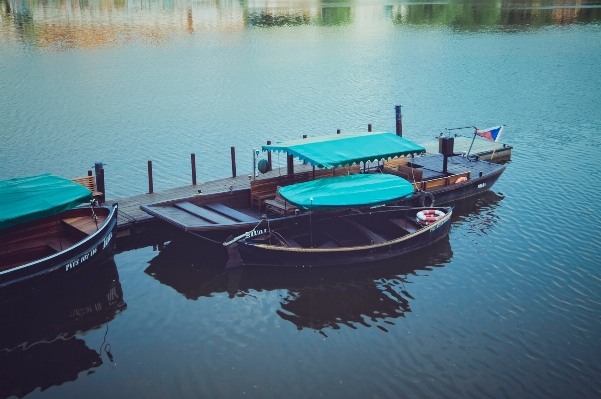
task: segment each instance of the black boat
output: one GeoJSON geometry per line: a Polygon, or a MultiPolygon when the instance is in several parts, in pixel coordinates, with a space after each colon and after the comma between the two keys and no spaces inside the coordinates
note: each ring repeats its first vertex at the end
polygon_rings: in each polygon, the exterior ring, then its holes
{"type": "Polygon", "coordinates": [[[284,200],[310,212],[308,218],[297,219],[273,229],[268,222],[237,238],[231,237],[224,245],[228,247],[228,267],[247,265],[309,267],[345,265],[369,262],[398,256],[431,244],[448,235],[452,208],[422,208],[390,207],[385,204],[413,195],[413,186],[405,180],[391,175],[351,175],[296,184],[282,188],[279,193],[284,200]],[[347,210],[343,213],[319,212],[313,217],[313,210],[331,210],[336,209],[347,210]]]}
{"type": "Polygon", "coordinates": [[[250,188],[235,190],[231,187],[221,192],[178,198],[141,206],[142,210],[157,218],[193,234],[222,241],[230,235],[235,235],[253,228],[262,220],[262,215],[267,215],[273,227],[306,218],[309,212],[283,200],[277,191],[281,188],[298,183],[358,174],[390,174],[403,178],[412,184],[412,195],[403,199],[399,205],[422,207],[447,204],[482,193],[490,189],[504,171],[505,166],[453,153],[453,138],[444,138],[445,145],[440,154],[425,154],[425,148],[404,138],[389,132],[340,134],[288,141],[262,147],[263,151],[282,152],[289,158],[295,157],[307,163],[299,166],[300,172],[267,178],[259,178],[250,182],[250,188]]]}
{"type": "Polygon", "coordinates": [[[259,234],[242,239],[228,245],[228,267],[247,266],[273,266],[304,267],[337,266],[371,262],[394,257],[425,247],[447,236],[450,231],[452,208],[392,208],[384,207],[372,212],[359,212],[355,214],[318,219],[309,223],[292,223],[281,228],[268,230],[259,234]],[[436,221],[428,225],[420,225],[417,221],[417,214],[424,211],[438,211],[442,216],[436,221]]]}
{"type": "Polygon", "coordinates": [[[84,268],[107,261],[113,257],[116,236],[114,232],[117,221],[117,205],[107,206],[95,206],[92,194],[88,189],[67,179],[49,174],[9,180],[0,182],[0,288],[15,284],[36,277],[52,278],[75,273],[84,268]],[[89,206],[77,206],[89,201],[89,206]]]}

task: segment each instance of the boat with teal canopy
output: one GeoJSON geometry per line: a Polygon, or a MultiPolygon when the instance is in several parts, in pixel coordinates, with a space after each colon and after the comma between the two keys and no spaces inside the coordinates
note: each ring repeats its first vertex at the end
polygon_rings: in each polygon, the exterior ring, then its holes
{"type": "Polygon", "coordinates": [[[42,284],[38,278],[42,278],[46,281],[75,273],[80,270],[103,264],[114,255],[118,208],[116,203],[109,206],[98,206],[93,200],[93,193],[85,187],[71,180],[50,174],[0,181],[0,262],[0,290],[6,290],[8,286],[14,287],[16,293],[27,286],[26,282],[35,278],[34,284],[42,284]],[[89,201],[89,206],[77,206],[89,201]]]}
{"type": "Polygon", "coordinates": [[[384,204],[406,198],[410,198],[414,192],[414,187],[410,182],[400,177],[387,174],[354,174],[310,181],[279,188],[279,195],[286,200],[305,210],[332,209],[384,204]]]}
{"type": "Polygon", "coordinates": [[[93,198],[91,191],[81,185],[63,177],[50,174],[45,174],[29,177],[0,181],[0,230],[17,224],[56,214],[72,208],[93,198]]]}
{"type": "Polygon", "coordinates": [[[333,168],[363,162],[370,162],[402,156],[418,155],[426,152],[425,148],[411,141],[390,132],[362,132],[331,135],[285,141],[270,145],[261,146],[263,151],[284,152],[310,164],[315,167],[322,168],[333,168]]]}

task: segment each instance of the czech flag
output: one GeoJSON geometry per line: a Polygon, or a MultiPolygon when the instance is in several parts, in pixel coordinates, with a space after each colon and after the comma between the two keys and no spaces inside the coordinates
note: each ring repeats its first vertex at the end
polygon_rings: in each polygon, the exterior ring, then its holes
{"type": "Polygon", "coordinates": [[[494,142],[498,142],[500,139],[504,126],[495,126],[497,127],[493,127],[486,129],[481,129],[483,130],[477,129],[475,130],[475,134],[481,137],[483,137],[489,140],[494,142]]]}

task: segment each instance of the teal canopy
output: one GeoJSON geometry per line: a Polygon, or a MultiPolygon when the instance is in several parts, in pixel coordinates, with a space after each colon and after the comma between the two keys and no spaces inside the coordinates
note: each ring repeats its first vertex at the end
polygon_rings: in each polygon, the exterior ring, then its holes
{"type": "Polygon", "coordinates": [[[67,179],[52,174],[45,174],[36,176],[0,181],[0,229],[8,227],[25,222],[56,214],[72,208],[93,198],[91,191],[79,184],[67,179]]]}
{"type": "Polygon", "coordinates": [[[400,199],[412,197],[415,189],[410,182],[398,176],[386,174],[355,174],[344,176],[325,178],[283,187],[279,189],[279,194],[285,199],[303,209],[324,209],[342,207],[349,207],[381,204],[400,199]]]}
{"type": "Polygon", "coordinates": [[[262,146],[262,151],[285,152],[311,164],[319,168],[332,168],[361,162],[381,160],[401,156],[415,155],[425,153],[425,148],[419,145],[390,132],[377,132],[373,133],[353,133],[330,135],[304,139],[291,140],[269,145],[262,146]]]}

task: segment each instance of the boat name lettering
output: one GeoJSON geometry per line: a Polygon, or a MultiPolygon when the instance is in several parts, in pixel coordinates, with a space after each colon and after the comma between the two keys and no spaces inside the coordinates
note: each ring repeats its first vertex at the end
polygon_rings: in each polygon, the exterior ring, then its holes
{"type": "Polygon", "coordinates": [[[485,187],[486,187],[486,183],[481,183],[477,185],[477,189],[478,187],[479,189],[485,187]]]}
{"type": "Polygon", "coordinates": [[[111,232],[104,238],[103,243],[103,249],[105,249],[108,245],[112,237],[112,232],[111,232]]]}
{"type": "Polygon", "coordinates": [[[245,238],[248,238],[268,232],[267,231],[267,229],[263,229],[261,230],[256,230],[249,232],[245,233],[245,238]]]}
{"type": "Polygon", "coordinates": [[[430,233],[431,233],[436,230],[443,225],[448,221],[448,219],[443,222],[435,226],[434,226],[430,229],[430,233]]]}
{"type": "Polygon", "coordinates": [[[79,265],[88,260],[88,259],[96,254],[98,250],[97,246],[82,256],[78,259],[76,259],[70,262],[65,265],[65,270],[67,271],[79,265]]]}

